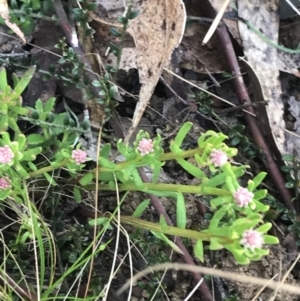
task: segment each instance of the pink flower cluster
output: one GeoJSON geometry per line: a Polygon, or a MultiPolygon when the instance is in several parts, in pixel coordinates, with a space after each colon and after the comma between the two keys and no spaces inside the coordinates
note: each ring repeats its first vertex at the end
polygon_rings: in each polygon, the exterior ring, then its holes
{"type": "Polygon", "coordinates": [[[0,179],[0,190],[5,190],[10,188],[11,186],[11,185],[8,179],[4,177],[3,177],[1,178],[0,179]]]}
{"type": "Polygon", "coordinates": [[[80,164],[84,163],[85,162],[87,158],[87,154],[86,152],[79,149],[77,149],[72,151],[72,158],[75,162],[75,163],[79,165],[80,164]]]}
{"type": "Polygon", "coordinates": [[[247,189],[242,187],[238,188],[236,192],[235,192],[233,196],[235,201],[237,205],[237,206],[242,207],[247,207],[250,202],[252,202],[254,195],[254,194],[247,189]]]}
{"type": "Polygon", "coordinates": [[[244,231],[241,241],[240,239],[240,244],[247,248],[251,249],[252,251],[256,248],[261,248],[264,243],[264,240],[262,234],[255,230],[251,229],[244,231]]]}
{"type": "Polygon", "coordinates": [[[3,164],[7,164],[11,163],[14,157],[14,155],[10,147],[6,145],[7,146],[1,147],[0,148],[0,163],[3,164]]]}
{"type": "Polygon", "coordinates": [[[154,152],[153,141],[150,139],[148,139],[144,138],[140,140],[137,148],[140,153],[142,156],[147,155],[150,153],[154,152]]]}
{"type": "Polygon", "coordinates": [[[221,167],[227,163],[228,159],[228,157],[226,153],[221,150],[213,149],[210,155],[210,159],[212,163],[213,163],[215,167],[221,167]]]}

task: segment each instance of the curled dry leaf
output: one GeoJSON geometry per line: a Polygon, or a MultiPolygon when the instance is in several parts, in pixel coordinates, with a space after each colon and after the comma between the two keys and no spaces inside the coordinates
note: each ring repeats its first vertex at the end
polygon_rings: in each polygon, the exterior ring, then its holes
{"type": "Polygon", "coordinates": [[[0,16],[4,19],[5,23],[15,34],[19,36],[24,43],[26,43],[26,41],[23,33],[18,26],[10,21],[9,11],[8,4],[6,0],[0,0],[0,16]]]}
{"type": "Polygon", "coordinates": [[[133,37],[135,42],[137,54],[137,63],[140,81],[142,85],[139,96],[139,100],[137,104],[133,118],[132,125],[125,140],[128,141],[133,132],[140,120],[150,99],[164,67],[169,60],[173,51],[179,44],[183,35],[185,26],[186,14],[184,5],[181,0],[153,0],[143,2],[138,16],[130,22],[129,32],[133,37]]]}

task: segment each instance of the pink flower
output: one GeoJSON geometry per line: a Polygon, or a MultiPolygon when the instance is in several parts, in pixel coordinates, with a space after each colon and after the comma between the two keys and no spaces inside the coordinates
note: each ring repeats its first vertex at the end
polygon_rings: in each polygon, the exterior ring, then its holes
{"type": "Polygon", "coordinates": [[[0,179],[0,190],[4,190],[10,188],[11,186],[11,185],[8,179],[3,177],[1,178],[0,179]]]}
{"type": "Polygon", "coordinates": [[[152,152],[154,152],[153,144],[153,140],[144,138],[140,140],[137,148],[141,155],[143,156],[148,154],[152,152]]]}
{"type": "Polygon", "coordinates": [[[233,196],[236,203],[239,207],[244,207],[248,206],[249,203],[252,202],[254,195],[254,194],[247,189],[242,187],[241,187],[239,188],[238,188],[236,192],[235,192],[233,196]]]}
{"type": "Polygon", "coordinates": [[[6,164],[11,163],[14,157],[14,155],[10,147],[6,145],[7,146],[1,147],[0,148],[0,163],[2,164],[6,164]]]}
{"type": "Polygon", "coordinates": [[[74,159],[75,163],[79,165],[80,164],[85,162],[87,157],[87,153],[86,152],[79,149],[77,149],[72,151],[72,159],[74,159]]]}
{"type": "Polygon", "coordinates": [[[251,249],[253,252],[254,248],[261,248],[264,243],[264,240],[262,234],[255,230],[251,229],[244,231],[241,241],[240,239],[240,244],[247,248],[251,249]]]}
{"type": "Polygon", "coordinates": [[[211,160],[215,167],[220,167],[226,164],[228,160],[228,157],[226,153],[221,150],[213,149],[210,155],[210,160],[211,160]]]}

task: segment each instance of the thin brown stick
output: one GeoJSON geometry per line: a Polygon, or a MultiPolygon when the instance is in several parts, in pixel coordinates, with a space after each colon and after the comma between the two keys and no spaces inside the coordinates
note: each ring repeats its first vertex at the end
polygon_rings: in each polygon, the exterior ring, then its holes
{"type": "MultiPolygon", "coordinates": [[[[263,152],[265,154],[265,158],[264,163],[270,175],[278,188],[280,194],[287,208],[291,210],[295,210],[293,203],[291,202],[292,196],[291,192],[285,186],[285,182],[281,172],[274,159],[273,154],[270,148],[266,142],[260,129],[257,123],[256,118],[248,114],[244,114],[244,117],[248,125],[253,138],[257,145],[263,152]]],[[[237,95],[241,104],[251,103],[251,101],[245,84],[243,78],[240,74],[241,74],[240,68],[238,62],[230,37],[226,27],[223,23],[217,28],[217,33],[225,56],[229,67],[231,72],[235,74],[239,75],[233,79],[236,90],[237,95]]],[[[254,114],[254,109],[251,106],[247,109],[254,114]]]]}

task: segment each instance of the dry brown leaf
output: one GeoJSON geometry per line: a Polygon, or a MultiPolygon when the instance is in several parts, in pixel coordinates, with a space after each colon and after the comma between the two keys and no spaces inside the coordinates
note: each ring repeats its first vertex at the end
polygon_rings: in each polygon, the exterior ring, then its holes
{"type": "Polygon", "coordinates": [[[184,5],[181,0],[154,0],[150,1],[144,1],[141,7],[139,15],[130,22],[129,32],[133,37],[135,42],[137,53],[137,62],[140,81],[142,85],[139,96],[139,100],[137,104],[133,118],[132,125],[125,140],[127,142],[138,124],[147,106],[164,67],[169,60],[173,51],[179,44],[183,35],[185,26],[186,14],[184,5]]]}
{"type": "Polygon", "coordinates": [[[18,26],[10,21],[9,10],[8,4],[6,0],[0,0],[0,16],[4,19],[5,23],[15,34],[19,36],[24,43],[26,43],[26,41],[23,33],[18,26]]]}

